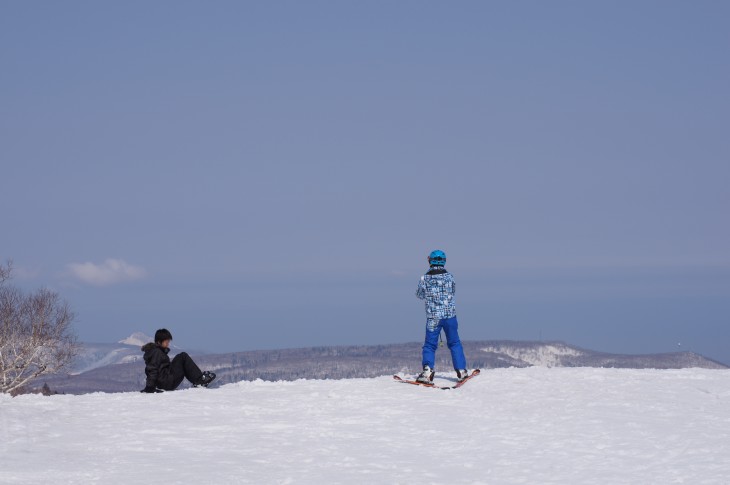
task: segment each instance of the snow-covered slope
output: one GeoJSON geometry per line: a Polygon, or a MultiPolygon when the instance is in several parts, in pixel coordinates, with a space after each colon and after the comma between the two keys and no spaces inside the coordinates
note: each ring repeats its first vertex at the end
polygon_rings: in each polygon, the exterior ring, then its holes
{"type": "Polygon", "coordinates": [[[240,484],[562,484],[730,484],[730,371],[698,369],[670,370],[636,370],[532,367],[488,370],[459,390],[443,391],[400,384],[388,377],[332,381],[242,382],[215,389],[195,389],[152,395],[141,393],[0,397],[0,421],[4,437],[0,442],[0,482],[16,484],[79,483],[125,484],[158,481],[183,484],[235,483],[240,484]]]}

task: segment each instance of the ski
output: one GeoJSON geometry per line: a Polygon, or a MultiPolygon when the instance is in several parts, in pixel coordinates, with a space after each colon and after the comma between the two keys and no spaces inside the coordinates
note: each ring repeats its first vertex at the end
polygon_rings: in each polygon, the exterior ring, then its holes
{"type": "Polygon", "coordinates": [[[414,380],[410,380],[404,379],[397,375],[393,375],[394,380],[397,382],[408,384],[434,388],[441,388],[445,389],[448,387],[441,387],[436,385],[432,383],[426,383],[418,382],[414,380]]]}
{"type": "Polygon", "coordinates": [[[480,369],[476,369],[471,372],[468,377],[463,380],[458,382],[453,386],[441,386],[436,384],[430,383],[424,383],[413,380],[404,379],[397,375],[392,376],[396,382],[397,382],[426,387],[444,390],[452,389],[456,389],[462,386],[467,382],[480,374],[480,369]]]}
{"type": "Polygon", "coordinates": [[[460,381],[454,386],[451,388],[454,389],[459,388],[474,377],[478,376],[480,373],[480,369],[476,369],[464,379],[460,381]]]}

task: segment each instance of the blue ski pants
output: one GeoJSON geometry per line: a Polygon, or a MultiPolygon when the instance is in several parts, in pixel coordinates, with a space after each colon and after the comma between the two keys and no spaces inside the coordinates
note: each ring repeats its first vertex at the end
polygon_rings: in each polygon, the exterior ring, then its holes
{"type": "Polygon", "coordinates": [[[435,365],[435,354],[438,346],[440,333],[443,330],[446,336],[448,347],[451,353],[452,361],[455,370],[466,369],[466,361],[463,349],[458,333],[458,322],[456,317],[441,319],[435,327],[427,324],[425,340],[423,347],[423,366],[427,365],[433,369],[435,365]]]}

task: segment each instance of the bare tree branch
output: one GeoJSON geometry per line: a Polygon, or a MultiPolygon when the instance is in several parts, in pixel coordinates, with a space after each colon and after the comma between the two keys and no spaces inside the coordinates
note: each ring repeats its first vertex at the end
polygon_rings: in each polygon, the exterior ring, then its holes
{"type": "Polygon", "coordinates": [[[4,265],[0,263],[0,286],[3,286],[4,282],[10,279],[12,271],[12,260],[8,260],[4,265]]]}
{"type": "Polygon", "coordinates": [[[8,264],[0,267],[0,392],[12,392],[44,374],[53,373],[63,370],[71,363],[78,350],[78,346],[71,327],[74,316],[67,303],[55,292],[43,289],[27,294],[15,287],[5,284],[9,278],[12,265],[8,264]]]}

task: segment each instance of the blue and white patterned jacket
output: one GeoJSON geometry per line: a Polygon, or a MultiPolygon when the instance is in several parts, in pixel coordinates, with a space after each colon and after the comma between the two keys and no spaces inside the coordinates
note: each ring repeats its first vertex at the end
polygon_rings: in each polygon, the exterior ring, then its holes
{"type": "Polygon", "coordinates": [[[425,300],[425,306],[429,325],[435,326],[440,320],[455,317],[456,313],[454,298],[455,290],[455,284],[453,276],[443,268],[433,268],[421,278],[415,295],[420,299],[425,300]]]}

